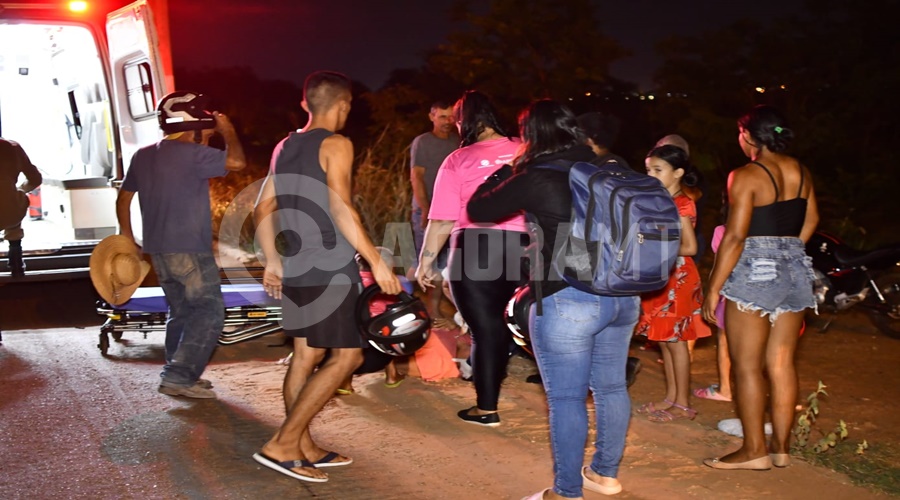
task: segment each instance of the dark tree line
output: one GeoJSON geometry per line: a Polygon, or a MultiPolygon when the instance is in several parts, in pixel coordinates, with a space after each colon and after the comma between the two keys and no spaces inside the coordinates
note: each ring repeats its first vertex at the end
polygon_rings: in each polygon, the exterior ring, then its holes
{"type": "Polygon", "coordinates": [[[900,191],[900,169],[894,145],[900,141],[900,128],[894,125],[900,112],[900,38],[893,36],[893,15],[900,6],[898,0],[873,0],[869,2],[846,2],[838,0],[808,1],[804,13],[764,25],[745,21],[693,37],[668,39],[658,47],[666,59],[656,78],[660,93],[688,93],[688,99],[664,101],[651,111],[653,123],[671,125],[692,140],[707,172],[716,172],[720,181],[728,170],[744,162],[737,145],[735,119],[750,106],[762,103],[775,105],[786,113],[797,135],[792,152],[814,172],[822,214],[822,228],[843,234],[854,242],[869,245],[898,240],[895,198],[900,191]]]}
{"type": "MultiPolygon", "coordinates": [[[[547,97],[567,101],[576,113],[597,110],[615,114],[623,123],[615,150],[639,167],[644,154],[660,136],[676,131],[690,140],[692,157],[710,181],[707,207],[712,215],[718,210],[720,189],[729,170],[746,162],[737,145],[736,118],[755,104],[766,103],[779,107],[788,115],[797,136],[792,152],[814,171],[823,214],[822,226],[867,246],[896,239],[895,198],[900,191],[900,171],[893,145],[900,143],[900,128],[894,125],[900,111],[896,93],[900,86],[900,38],[894,35],[893,19],[900,0],[846,2],[839,0],[810,0],[802,14],[766,22],[743,21],[692,36],[670,38],[657,46],[665,61],[655,76],[654,100],[640,100],[636,85],[609,76],[609,65],[628,53],[619,43],[604,34],[591,0],[492,0],[487,6],[459,0],[449,14],[459,26],[444,43],[428,52],[422,67],[395,70],[386,85],[374,92],[359,85],[347,133],[369,163],[395,164],[414,136],[428,129],[427,108],[434,100],[454,101],[465,89],[476,88],[493,96],[511,132],[515,130],[515,116],[530,100],[547,97]]],[[[180,87],[201,89],[215,98],[235,122],[254,161],[264,166],[274,144],[289,131],[304,125],[307,117],[300,107],[301,91],[298,83],[259,80],[248,68],[175,70],[180,87]]]]}

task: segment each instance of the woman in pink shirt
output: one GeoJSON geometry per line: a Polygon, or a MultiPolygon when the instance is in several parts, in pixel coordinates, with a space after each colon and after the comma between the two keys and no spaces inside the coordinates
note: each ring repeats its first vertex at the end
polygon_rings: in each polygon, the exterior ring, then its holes
{"type": "Polygon", "coordinates": [[[461,147],[445,159],[438,172],[416,278],[422,288],[439,285],[440,276],[433,264],[440,249],[450,239],[449,283],[457,308],[470,328],[473,338],[472,364],[478,405],[459,411],[458,416],[466,422],[496,428],[500,423],[497,407],[501,382],[505,375],[509,354],[510,335],[503,318],[503,310],[516,287],[525,281],[521,259],[529,239],[523,215],[518,214],[492,224],[473,223],[467,216],[466,205],[478,186],[503,165],[511,164],[522,142],[506,134],[489,99],[479,91],[467,91],[454,106],[454,116],[460,131],[461,147]]]}

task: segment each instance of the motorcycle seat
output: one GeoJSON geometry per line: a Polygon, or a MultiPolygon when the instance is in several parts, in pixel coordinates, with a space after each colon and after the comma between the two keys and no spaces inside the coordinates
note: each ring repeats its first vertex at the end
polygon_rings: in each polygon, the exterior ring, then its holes
{"type": "Polygon", "coordinates": [[[874,269],[883,269],[900,263],[900,245],[893,245],[869,251],[862,251],[843,246],[839,246],[834,249],[834,257],[843,267],[858,267],[865,266],[874,269]]]}

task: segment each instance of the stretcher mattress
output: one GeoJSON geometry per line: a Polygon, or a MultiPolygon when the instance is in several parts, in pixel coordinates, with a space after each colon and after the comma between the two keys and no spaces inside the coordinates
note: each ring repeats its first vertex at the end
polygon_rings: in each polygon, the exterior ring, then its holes
{"type": "MultiPolygon", "coordinates": [[[[221,286],[225,308],[247,306],[276,306],[280,303],[266,294],[261,284],[255,283],[253,284],[233,284],[221,286]]],[[[115,308],[119,310],[142,312],[167,312],[168,306],[162,287],[143,287],[137,289],[130,300],[115,308]]]]}

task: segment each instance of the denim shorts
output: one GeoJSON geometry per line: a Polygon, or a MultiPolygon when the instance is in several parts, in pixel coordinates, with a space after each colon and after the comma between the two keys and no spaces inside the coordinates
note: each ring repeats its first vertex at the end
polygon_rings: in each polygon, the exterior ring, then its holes
{"type": "Polygon", "coordinates": [[[804,244],[799,238],[789,237],[750,237],[745,240],[743,252],[721,291],[721,295],[736,303],[739,310],[757,312],[762,316],[768,315],[772,325],[780,314],[786,312],[798,312],[808,308],[817,308],[813,292],[814,273],[812,267],[812,259],[805,254],[804,244]]]}

